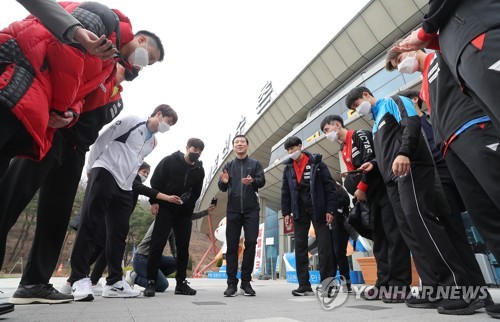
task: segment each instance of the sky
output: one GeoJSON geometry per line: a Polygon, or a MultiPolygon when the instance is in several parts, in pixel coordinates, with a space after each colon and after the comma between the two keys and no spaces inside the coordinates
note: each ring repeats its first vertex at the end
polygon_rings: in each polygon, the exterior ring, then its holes
{"type": "MultiPolygon", "coordinates": [[[[369,0],[255,0],[251,1],[221,0],[204,1],[200,0],[184,1],[160,0],[99,0],[106,6],[119,9],[130,18],[134,32],[144,29],[154,32],[160,37],[165,48],[165,58],[163,62],[145,68],[133,82],[123,84],[124,109],[120,116],[132,114],[148,117],[158,104],[168,104],[175,109],[179,117],[178,123],[167,132],[158,136],[159,145],[145,160],[154,168],[162,158],[178,150],[184,152],[188,138],[197,137],[204,141],[205,149],[201,156],[207,175],[217,156],[221,154],[230,133],[232,138],[242,117],[247,117],[247,130],[257,117],[258,96],[267,81],[271,81],[276,94],[280,94],[307,65],[366,4],[369,0]]],[[[0,28],[25,17],[28,12],[14,0],[3,1],[0,13],[0,28]]]]}

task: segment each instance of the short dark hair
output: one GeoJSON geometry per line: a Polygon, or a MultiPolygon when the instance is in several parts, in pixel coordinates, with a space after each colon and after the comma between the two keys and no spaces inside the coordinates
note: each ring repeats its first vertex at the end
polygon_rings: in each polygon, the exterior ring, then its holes
{"type": "Polygon", "coordinates": [[[249,144],[248,138],[244,135],[242,134],[238,134],[240,135],[237,135],[233,138],[232,143],[234,147],[234,142],[236,138],[241,138],[241,137],[245,139],[248,146],[249,144]]]}
{"type": "Polygon", "coordinates": [[[369,89],[365,87],[362,86],[351,89],[349,92],[346,96],[345,101],[347,107],[350,111],[352,109],[351,107],[354,103],[357,100],[362,98],[364,92],[366,92],[373,97],[373,95],[369,89]]]}
{"type": "Polygon", "coordinates": [[[151,167],[148,163],[144,162],[140,165],[139,170],[139,171],[145,169],[150,169],[151,167]]]}
{"type": "Polygon", "coordinates": [[[284,143],[285,150],[295,146],[302,145],[302,143],[301,139],[296,136],[292,136],[292,137],[287,138],[284,143]]]}
{"type": "Polygon", "coordinates": [[[393,44],[387,52],[385,60],[385,69],[388,71],[393,71],[397,69],[397,68],[392,65],[391,61],[396,59],[404,52],[392,50],[394,47],[399,45],[404,39],[405,38],[400,38],[402,39],[399,39],[395,42],[393,44]]]}
{"type": "Polygon", "coordinates": [[[324,128],[327,124],[331,124],[332,122],[336,121],[340,123],[342,128],[345,128],[344,123],[344,122],[341,116],[337,115],[328,115],[330,116],[326,116],[322,121],[320,126],[320,130],[324,132],[323,130],[324,128]]]}
{"type": "Polygon", "coordinates": [[[204,143],[201,139],[195,138],[190,138],[187,142],[187,147],[193,147],[198,149],[202,151],[204,150],[204,143]]]}
{"type": "Polygon", "coordinates": [[[151,117],[155,116],[158,112],[161,112],[162,116],[165,117],[172,117],[172,120],[174,124],[176,124],[178,119],[177,113],[168,105],[166,104],[162,104],[158,106],[157,106],[151,115],[151,117]]]}
{"type": "Polygon", "coordinates": [[[159,61],[163,61],[164,57],[164,48],[160,39],[157,35],[152,32],[145,30],[140,30],[134,35],[137,36],[142,35],[146,36],[150,39],[154,41],[156,46],[158,49],[160,53],[159,61]]]}
{"type": "Polygon", "coordinates": [[[420,99],[420,94],[418,91],[412,90],[405,90],[407,91],[402,91],[397,94],[397,95],[406,97],[410,99],[417,98],[418,98],[417,105],[420,107],[418,108],[422,108],[422,104],[423,102],[421,98],[420,99]]]}

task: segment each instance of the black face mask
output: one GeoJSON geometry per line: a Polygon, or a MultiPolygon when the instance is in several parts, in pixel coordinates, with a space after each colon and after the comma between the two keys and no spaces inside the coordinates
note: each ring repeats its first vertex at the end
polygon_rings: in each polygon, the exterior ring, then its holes
{"type": "Polygon", "coordinates": [[[200,153],[189,152],[188,157],[191,162],[195,162],[199,159],[200,155],[200,153]]]}

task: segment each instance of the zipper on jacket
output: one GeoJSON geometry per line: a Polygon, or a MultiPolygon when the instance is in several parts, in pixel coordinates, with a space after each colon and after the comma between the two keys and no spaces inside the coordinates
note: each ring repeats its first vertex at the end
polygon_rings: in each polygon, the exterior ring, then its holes
{"type": "MultiPolygon", "coordinates": [[[[243,202],[243,192],[244,186],[242,180],[240,180],[241,189],[240,196],[240,212],[243,213],[244,213],[243,202]]],[[[240,167],[241,179],[243,179],[243,162],[244,161],[240,162],[240,167]]]]}

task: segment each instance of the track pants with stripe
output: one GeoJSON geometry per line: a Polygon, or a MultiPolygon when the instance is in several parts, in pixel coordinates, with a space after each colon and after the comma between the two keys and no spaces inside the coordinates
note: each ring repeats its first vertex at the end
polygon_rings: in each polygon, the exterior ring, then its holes
{"type": "MultiPolygon", "coordinates": [[[[423,284],[432,283],[428,280],[429,274],[436,274],[439,278],[439,285],[452,286],[466,286],[470,283],[464,270],[463,265],[457,252],[437,216],[439,209],[440,199],[445,197],[439,194],[436,186],[435,167],[427,165],[413,164],[408,175],[397,178],[396,182],[391,182],[387,184],[388,193],[395,212],[399,228],[411,252],[423,284]]],[[[445,208],[445,212],[449,213],[449,208],[445,208]]]]}
{"type": "Polygon", "coordinates": [[[485,243],[497,259],[500,259],[500,170],[498,166],[500,162],[500,138],[499,131],[490,123],[486,123],[483,127],[476,125],[460,135],[451,143],[445,156],[448,166],[469,214],[485,243]]]}

